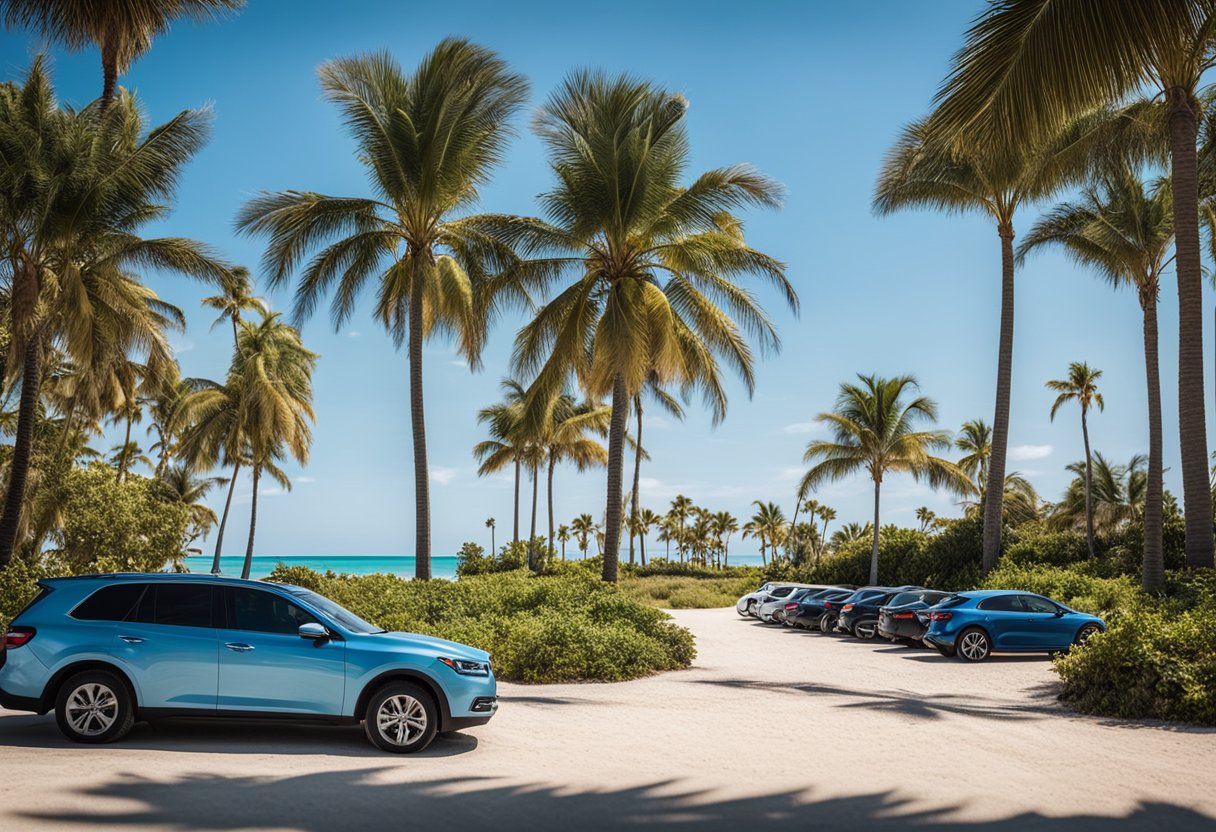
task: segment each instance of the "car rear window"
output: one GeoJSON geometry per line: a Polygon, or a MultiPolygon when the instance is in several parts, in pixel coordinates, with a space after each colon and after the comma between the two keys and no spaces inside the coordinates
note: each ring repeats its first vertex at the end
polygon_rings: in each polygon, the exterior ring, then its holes
{"type": "Polygon", "coordinates": [[[146,588],[147,584],[137,583],[121,583],[102,587],[89,596],[70,613],[74,619],[88,621],[125,621],[138,603],[146,588]]]}
{"type": "Polygon", "coordinates": [[[979,603],[978,608],[985,611],[1011,611],[1022,612],[1023,608],[1019,598],[1015,595],[1001,595],[988,598],[983,600],[979,603]]]}
{"type": "Polygon", "coordinates": [[[895,595],[887,601],[887,605],[892,606],[900,606],[917,602],[921,599],[922,593],[916,592],[902,592],[895,595]]]}
{"type": "Polygon", "coordinates": [[[144,594],[132,619],[144,623],[188,627],[213,628],[213,587],[208,584],[186,583],[152,584],[144,594]]]}

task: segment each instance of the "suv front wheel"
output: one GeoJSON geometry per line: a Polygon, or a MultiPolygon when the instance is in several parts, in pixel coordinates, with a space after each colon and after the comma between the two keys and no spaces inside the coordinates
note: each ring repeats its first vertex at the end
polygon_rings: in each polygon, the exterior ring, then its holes
{"type": "Polygon", "coordinates": [[[128,733],[134,722],[134,710],[132,698],[124,681],[115,674],[104,670],[92,670],[75,674],[61,685],[56,700],[56,721],[62,733],[75,742],[97,744],[116,741],[128,733]]]}
{"type": "Polygon", "coordinates": [[[370,740],[381,749],[395,753],[413,753],[423,750],[432,742],[438,730],[439,714],[433,699],[430,694],[417,685],[406,682],[392,682],[383,686],[371,697],[364,715],[365,730],[370,740]]]}

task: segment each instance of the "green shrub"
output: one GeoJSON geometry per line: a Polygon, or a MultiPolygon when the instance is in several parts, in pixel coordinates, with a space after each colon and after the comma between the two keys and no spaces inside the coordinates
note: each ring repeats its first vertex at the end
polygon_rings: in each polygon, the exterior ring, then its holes
{"type": "Polygon", "coordinates": [[[621,564],[621,574],[639,577],[662,576],[672,576],[714,579],[726,577],[737,578],[745,577],[754,580],[762,580],[764,571],[763,567],[747,566],[740,566],[716,568],[698,563],[678,561],[657,557],[651,559],[646,565],[634,564],[621,564]]]}
{"type": "Polygon", "coordinates": [[[1061,531],[1049,529],[1041,520],[1024,524],[1009,533],[1009,541],[1002,555],[1002,561],[1019,566],[1043,565],[1061,567],[1084,561],[1090,558],[1085,534],[1070,530],[1061,531]]]}
{"type": "Polygon", "coordinates": [[[1003,562],[982,581],[981,588],[1023,590],[1047,596],[1075,609],[1104,617],[1109,621],[1127,612],[1139,609],[1152,600],[1139,589],[1138,584],[1129,576],[1106,578],[1091,576],[1077,570],[1045,566],[1017,566],[1003,562]]]}
{"type": "Polygon", "coordinates": [[[1154,718],[1216,725],[1216,609],[1208,606],[1177,613],[1143,607],[1120,616],[1105,633],[1095,637],[1083,648],[1056,659],[1056,668],[1063,682],[1062,698],[1083,712],[1128,718],[1154,718]]]}
{"type": "Polygon", "coordinates": [[[0,571],[0,632],[6,631],[11,620],[34,596],[38,592],[37,580],[49,576],[48,570],[42,564],[31,564],[18,559],[11,561],[6,568],[0,571]]]}
{"type": "Polygon", "coordinates": [[[411,581],[387,574],[359,576],[315,572],[303,567],[277,567],[268,580],[304,586],[332,598],[356,614],[386,629],[416,632],[466,643],[491,652],[499,678],[528,682],[620,681],[689,665],[696,653],[691,633],[671,622],[664,612],[642,604],[601,580],[596,572],[571,565],[560,574],[534,576],[525,569],[462,577],[459,581],[411,581]]]}
{"type": "Polygon", "coordinates": [[[709,577],[705,578],[657,575],[644,577],[625,576],[620,580],[620,593],[650,606],[672,609],[689,609],[720,608],[733,606],[739,597],[756,589],[761,581],[760,575],[737,577],[709,577]]]}

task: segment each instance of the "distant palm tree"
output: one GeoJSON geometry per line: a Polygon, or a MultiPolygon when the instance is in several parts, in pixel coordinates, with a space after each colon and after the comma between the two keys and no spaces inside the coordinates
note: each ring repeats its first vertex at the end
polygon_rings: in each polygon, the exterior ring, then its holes
{"type": "Polygon", "coordinates": [[[878,583],[878,565],[881,485],[886,474],[907,473],[917,480],[926,480],[934,488],[943,487],[959,493],[972,492],[974,487],[965,473],[953,462],[931,455],[932,450],[949,448],[951,443],[948,432],[937,430],[917,431],[916,422],[935,422],[938,406],[930,399],[920,395],[906,402],[904,395],[917,387],[916,380],[909,376],[886,378],[858,375],[860,384],[842,383],[834,410],[815,417],[833,431],[833,439],[811,441],[807,447],[803,461],[815,463],[808,473],[812,485],[838,480],[865,470],[874,484],[874,512],[870,583],[878,583]]]}
{"type": "Polygon", "coordinates": [[[584,513],[573,519],[570,528],[578,544],[579,549],[584,559],[586,558],[588,548],[590,540],[596,533],[597,527],[591,515],[584,513]]]}
{"type": "Polygon", "coordinates": [[[694,507],[693,501],[685,495],[680,494],[673,499],[667,516],[671,519],[678,530],[674,537],[677,543],[677,550],[682,563],[684,559],[684,548],[683,535],[685,524],[694,507]]]}
{"type": "Polygon", "coordinates": [[[937,518],[936,514],[927,507],[923,506],[915,510],[915,517],[921,524],[919,529],[922,533],[927,531],[928,528],[933,525],[937,518]]]}
{"type": "MultiPolygon", "coordinates": [[[[1146,456],[1135,454],[1125,466],[1111,463],[1099,452],[1095,451],[1091,465],[1091,505],[1095,529],[1107,534],[1129,523],[1139,521],[1143,516],[1146,492],[1146,456]]],[[[1086,493],[1087,466],[1084,460],[1069,465],[1066,469],[1075,475],[1060,503],[1053,507],[1049,521],[1057,527],[1072,528],[1088,524],[1086,493]]]]}
{"type": "Polygon", "coordinates": [[[981,419],[974,419],[964,423],[954,441],[954,448],[965,455],[957,461],[958,466],[972,479],[978,492],[982,494],[987,484],[988,465],[992,450],[992,428],[981,419]]]}
{"type": "Polygon", "coordinates": [[[1187,563],[1198,568],[1214,566],[1213,509],[1210,499],[1204,389],[1203,298],[1197,137],[1202,105],[1198,91],[1211,64],[1213,30],[1216,25],[1216,5],[1208,0],[1105,0],[1099,4],[1074,0],[1011,0],[990,4],[972,25],[939,94],[938,128],[952,136],[968,136],[979,143],[1006,142],[1022,145],[1052,131],[1066,118],[1150,87],[1163,102],[1164,116],[1155,122],[1157,134],[1168,141],[1179,310],[1179,414],[1187,563]]]}
{"type": "MultiPolygon", "coordinates": [[[[636,418],[636,434],[634,438],[634,461],[633,486],[630,493],[631,502],[630,515],[636,518],[639,514],[641,474],[641,465],[643,458],[649,458],[642,444],[643,422],[643,394],[647,394],[670,415],[681,421],[684,417],[684,412],[679,402],[659,385],[656,374],[652,374],[643,388],[643,392],[635,396],[633,404],[636,418]]],[[[634,563],[634,536],[631,532],[629,540],[629,562],[634,563]]],[[[706,372],[715,372],[717,368],[709,367],[706,372]]]]}
{"type": "Polygon", "coordinates": [[[100,48],[103,73],[102,103],[107,106],[115,95],[118,76],[128,70],[132,62],[148,51],[154,38],[168,31],[172,22],[179,18],[204,21],[244,6],[243,0],[84,0],[0,0],[6,27],[21,26],[32,28],[76,51],[92,43],[100,48]]]}
{"type": "Polygon", "coordinates": [[[219,521],[215,511],[203,502],[208,494],[213,488],[227,484],[227,479],[220,477],[200,477],[185,460],[166,468],[156,480],[159,495],[164,501],[183,504],[190,510],[190,524],[187,534],[186,544],[206,534],[219,521]]]}
{"type": "Polygon", "coordinates": [[[638,516],[639,530],[641,549],[641,563],[644,567],[647,563],[646,550],[646,538],[652,528],[661,527],[663,518],[651,509],[646,508],[639,511],[638,516]]]}
{"type": "Polygon", "coordinates": [[[253,294],[253,282],[249,271],[244,267],[238,266],[232,268],[230,272],[222,281],[222,293],[204,298],[201,302],[205,307],[216,310],[220,313],[212,325],[213,329],[227,319],[232,327],[234,346],[239,337],[238,326],[244,312],[253,311],[263,318],[271,313],[269,305],[264,299],[253,294]]]}
{"type": "Polygon", "coordinates": [[[554,546],[554,475],[557,464],[570,463],[580,472],[607,465],[607,451],[595,437],[606,437],[611,411],[608,406],[589,401],[580,402],[567,393],[561,393],[550,406],[537,440],[548,462],[547,487],[549,546],[554,546]]]}
{"type": "Polygon", "coordinates": [[[830,521],[836,519],[837,515],[836,511],[832,508],[827,506],[821,505],[817,511],[818,518],[823,521],[823,526],[818,536],[819,543],[816,548],[816,565],[818,565],[820,557],[827,542],[827,528],[830,521]]]}
{"type": "Polygon", "coordinates": [[[780,346],[775,329],[753,294],[737,281],[751,274],[775,286],[786,303],[796,310],[797,298],[780,262],[748,246],[735,211],[744,206],[777,206],[781,189],[746,165],[709,171],[687,186],[681,181],[691,157],[683,119],[688,105],[682,97],[631,78],[583,71],[572,74],[541,109],[535,121],[557,179],[555,188],[541,197],[552,223],[535,220],[499,223],[532,261],[526,272],[531,282],[543,284],[565,275],[572,279],[520,332],[514,352],[518,371],[535,375],[536,398],[543,403],[574,373],[589,397],[611,397],[612,414],[608,447],[603,579],[615,583],[618,572],[626,424],[631,406],[652,376],[661,385],[701,391],[718,421],[725,414],[725,393],[716,376],[720,358],[739,373],[751,392],[754,361],[748,335],[766,351],[780,346]]]}
{"type": "Polygon", "coordinates": [[[1103,371],[1091,368],[1083,362],[1071,362],[1067,379],[1047,381],[1045,386],[1058,395],[1051,408],[1050,414],[1052,421],[1060,407],[1069,402],[1076,401],[1080,407],[1081,423],[1085,455],[1085,482],[1086,526],[1087,541],[1090,557],[1096,557],[1092,499],[1092,460],[1090,448],[1087,419],[1090,408],[1096,404],[1099,410],[1105,409],[1102,395],[1097,389],[1097,382],[1103,371]]]}
{"type": "Polygon", "coordinates": [[[1142,581],[1145,591],[1158,592],[1164,587],[1163,520],[1163,447],[1157,309],[1162,274],[1172,260],[1173,218],[1168,182],[1160,180],[1147,187],[1130,169],[1122,168],[1084,191],[1082,202],[1060,204],[1036,224],[1019,248],[1019,257],[1041,246],[1060,244],[1074,261],[1096,269],[1115,289],[1124,286],[1135,288],[1141,309],[1147,386],[1148,422],[1149,430],[1142,581]]]}
{"type": "Polygon", "coordinates": [[[753,516],[743,527],[743,537],[754,537],[759,540],[762,563],[767,563],[765,556],[766,550],[771,548],[775,558],[776,548],[784,537],[785,532],[788,527],[783,513],[779,506],[772,502],[762,502],[756,499],[752,504],[758,509],[753,516]]]}
{"type": "Polygon", "coordinates": [[[490,517],[485,521],[485,525],[491,532],[491,546],[490,553],[492,557],[497,551],[495,537],[496,522],[494,517],[490,517]]]}
{"type": "Polygon", "coordinates": [[[558,526],[556,534],[556,539],[561,543],[561,557],[564,562],[566,558],[565,553],[565,546],[571,537],[571,532],[570,527],[564,524],[558,526]]]}
{"type": "Polygon", "coordinates": [[[873,530],[873,525],[869,523],[862,524],[854,522],[849,522],[833,533],[831,540],[832,548],[837,549],[844,545],[871,537],[873,530]]]}
{"type": "Polygon", "coordinates": [[[318,70],[325,97],[337,104],[358,145],[358,157],[368,169],[375,197],[343,198],[298,191],[263,194],[247,203],[238,216],[238,227],[245,232],[270,237],[265,263],[271,285],[282,285],[303,264],[294,308],[298,318],[307,317],[325,293],[337,284],[331,310],[336,329],[354,312],[357,297],[370,281],[379,284],[374,314],[399,346],[407,345],[414,466],[416,578],[431,578],[430,492],[423,394],[423,343],[431,336],[452,334],[469,366],[476,366],[495,302],[490,273],[508,264],[507,250],[484,229],[473,229],[472,218],[455,218],[453,213],[474,203],[492,168],[501,160],[509,136],[508,121],[527,98],[528,84],[492,52],[462,40],[446,39],[427,55],[412,75],[405,74],[387,52],[328,61],[318,70]],[[306,252],[324,246],[309,263],[301,263],[306,252]]]}

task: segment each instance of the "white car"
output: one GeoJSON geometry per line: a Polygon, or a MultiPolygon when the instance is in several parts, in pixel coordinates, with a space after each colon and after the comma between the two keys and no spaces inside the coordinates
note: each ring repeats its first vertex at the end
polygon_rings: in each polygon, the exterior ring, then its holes
{"type": "Polygon", "coordinates": [[[809,587],[810,585],[796,583],[778,582],[766,582],[759,589],[740,598],[736,604],[736,611],[743,616],[756,616],[759,606],[763,603],[776,598],[784,598],[796,589],[809,587]]]}
{"type": "Polygon", "coordinates": [[[789,584],[789,591],[779,594],[775,591],[769,593],[758,601],[754,614],[762,623],[782,623],[785,615],[785,604],[799,600],[807,594],[814,594],[834,587],[825,585],[789,584]]]}

